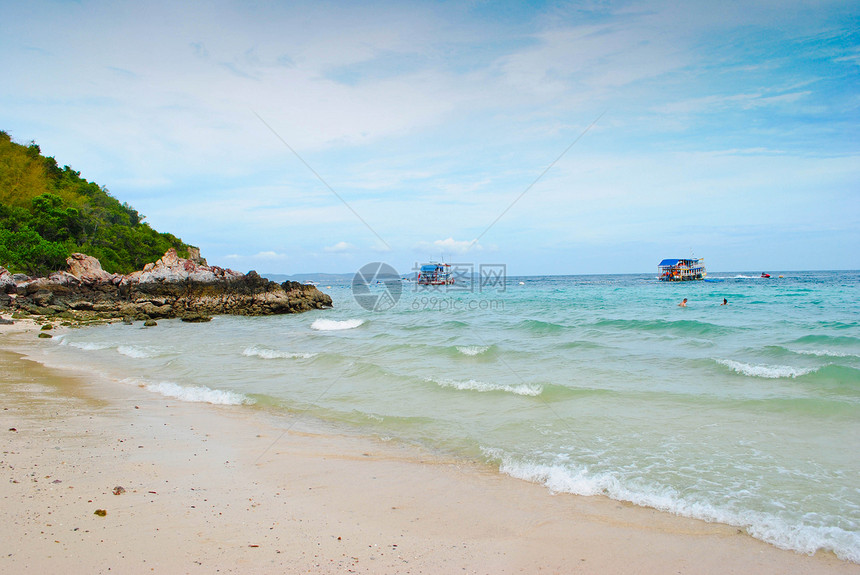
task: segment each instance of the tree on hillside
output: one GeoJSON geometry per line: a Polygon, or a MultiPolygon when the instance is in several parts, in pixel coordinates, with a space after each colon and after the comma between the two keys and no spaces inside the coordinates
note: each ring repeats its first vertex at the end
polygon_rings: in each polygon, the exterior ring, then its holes
{"type": "Polygon", "coordinates": [[[53,157],[45,157],[36,143],[26,146],[15,143],[6,132],[0,131],[0,264],[14,272],[23,272],[33,275],[43,275],[65,267],[65,260],[72,252],[83,252],[99,259],[104,269],[116,273],[129,273],[157,260],[172,246],[183,257],[187,256],[189,246],[173,235],[155,231],[133,207],[114,198],[107,189],[80,177],[80,173],[67,166],[60,168],[53,157]]]}

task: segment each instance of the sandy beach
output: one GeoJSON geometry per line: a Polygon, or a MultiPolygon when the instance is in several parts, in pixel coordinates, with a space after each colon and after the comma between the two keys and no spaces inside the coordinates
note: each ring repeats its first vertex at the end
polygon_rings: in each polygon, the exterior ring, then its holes
{"type": "Polygon", "coordinates": [[[860,565],[843,562],[829,553],[804,556],[760,542],[734,527],[687,519],[598,497],[553,494],[544,487],[513,479],[475,463],[446,459],[405,446],[335,431],[297,414],[289,418],[264,411],[173,401],[126,383],[88,378],[85,365],[61,370],[40,365],[15,352],[35,345],[38,326],[20,323],[0,329],[0,573],[82,572],[91,573],[638,573],[860,573],[860,565]]]}

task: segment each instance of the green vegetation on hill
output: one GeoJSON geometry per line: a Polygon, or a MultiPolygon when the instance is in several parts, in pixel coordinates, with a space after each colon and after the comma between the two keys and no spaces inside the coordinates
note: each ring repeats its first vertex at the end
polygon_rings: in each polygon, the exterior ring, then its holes
{"type": "Polygon", "coordinates": [[[119,203],[105,188],[81,178],[80,173],[67,166],[60,168],[54,158],[43,156],[38,145],[32,143],[27,146],[15,143],[6,132],[0,130],[0,264],[15,273],[42,275],[65,268],[65,260],[71,253],[81,252],[98,258],[105,270],[114,273],[129,273],[159,259],[170,247],[174,247],[181,257],[188,257],[188,246],[172,234],[158,232],[142,221],[144,217],[126,203],[119,203]]]}

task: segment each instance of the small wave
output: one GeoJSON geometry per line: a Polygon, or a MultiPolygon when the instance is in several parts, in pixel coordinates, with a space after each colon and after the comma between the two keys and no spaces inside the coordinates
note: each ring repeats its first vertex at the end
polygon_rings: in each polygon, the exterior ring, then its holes
{"type": "Polygon", "coordinates": [[[692,320],[677,320],[673,321],[660,319],[656,320],[629,320],[614,319],[597,321],[594,325],[598,327],[659,333],[663,332],[672,334],[687,335],[731,334],[736,332],[739,328],[730,328],[707,322],[692,320]]]}
{"type": "Polygon", "coordinates": [[[533,397],[541,395],[544,386],[537,384],[503,385],[484,382],[472,379],[463,381],[447,379],[437,379],[429,378],[426,380],[436,384],[444,388],[451,388],[463,391],[490,392],[498,391],[533,397]]]}
{"type": "Polygon", "coordinates": [[[766,355],[773,358],[785,358],[798,355],[835,358],[845,358],[860,357],[856,354],[826,349],[798,349],[776,345],[772,346],[766,346],[762,349],[750,348],[747,351],[766,355]]]}
{"type": "Polygon", "coordinates": [[[856,386],[860,383],[860,369],[848,366],[840,365],[831,363],[804,377],[803,379],[811,383],[831,385],[852,390],[856,390],[856,386]]]}
{"type": "Polygon", "coordinates": [[[519,327],[523,328],[528,331],[541,334],[555,333],[563,330],[564,326],[559,324],[537,320],[527,320],[520,322],[519,327]]]}
{"type": "Polygon", "coordinates": [[[828,350],[789,350],[794,353],[804,355],[809,355],[821,357],[856,357],[852,354],[839,352],[828,350]]]}
{"type": "Polygon", "coordinates": [[[827,321],[823,322],[819,322],[820,327],[835,329],[853,329],[858,327],[858,322],[827,321]]]}
{"type": "Polygon", "coordinates": [[[118,346],[116,350],[119,353],[128,357],[136,359],[142,359],[154,357],[158,354],[157,350],[152,348],[129,346],[118,346]]]}
{"type": "Polygon", "coordinates": [[[87,351],[94,351],[108,349],[113,347],[113,343],[101,342],[84,342],[70,341],[65,338],[60,341],[60,345],[66,345],[87,351]]]}
{"type": "Polygon", "coordinates": [[[819,368],[815,367],[811,368],[796,368],[791,366],[769,365],[756,365],[724,359],[714,360],[719,364],[723,365],[738,373],[748,376],[774,379],[779,378],[794,378],[817,371],[819,368]]]}
{"type": "Polygon", "coordinates": [[[316,356],[316,353],[304,353],[290,352],[259,347],[257,346],[250,346],[243,351],[242,355],[248,357],[257,357],[263,359],[308,359],[316,356]]]}
{"type": "Polygon", "coordinates": [[[562,349],[604,349],[608,346],[592,341],[584,340],[576,340],[574,341],[568,341],[561,344],[560,343],[558,347],[562,349]]]}
{"type": "Polygon", "coordinates": [[[215,404],[220,405],[235,405],[252,404],[256,402],[252,399],[242,394],[230,391],[217,390],[202,386],[185,387],[171,382],[161,382],[153,384],[147,384],[143,387],[149,391],[180,400],[180,401],[215,404]]]}
{"type": "Polygon", "coordinates": [[[468,356],[475,356],[480,355],[486,352],[490,349],[490,346],[478,346],[474,345],[472,346],[457,346],[456,348],[461,354],[468,356]]]}
{"type": "Polygon", "coordinates": [[[831,346],[853,346],[860,345],[860,338],[849,336],[839,336],[819,335],[814,335],[802,336],[791,343],[802,344],[815,344],[831,346]]]}
{"type": "Polygon", "coordinates": [[[346,330],[356,328],[365,323],[365,320],[361,319],[336,320],[324,319],[317,319],[310,325],[311,329],[322,331],[331,331],[346,330]]]}

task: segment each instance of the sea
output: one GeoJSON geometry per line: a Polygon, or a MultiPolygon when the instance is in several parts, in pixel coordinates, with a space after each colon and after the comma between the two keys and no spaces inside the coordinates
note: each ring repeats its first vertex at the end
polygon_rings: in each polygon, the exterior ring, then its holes
{"type": "Polygon", "coordinates": [[[76,329],[35,344],[48,364],[85,366],[120,386],[133,385],[178,401],[236,405],[282,417],[285,428],[300,418],[474,462],[519,479],[544,485],[553,492],[606,497],[683,516],[732,525],[777,547],[808,554],[824,549],[847,561],[860,562],[860,271],[783,271],[762,279],[759,273],[712,273],[705,282],[662,283],[653,274],[511,277],[492,271],[452,286],[418,286],[413,282],[367,281],[361,286],[347,280],[318,286],[333,297],[334,309],[272,317],[220,316],[203,325],[165,319],[146,329],[141,322],[76,329]],[[380,305],[367,305],[367,297],[376,294],[380,305]]]}

